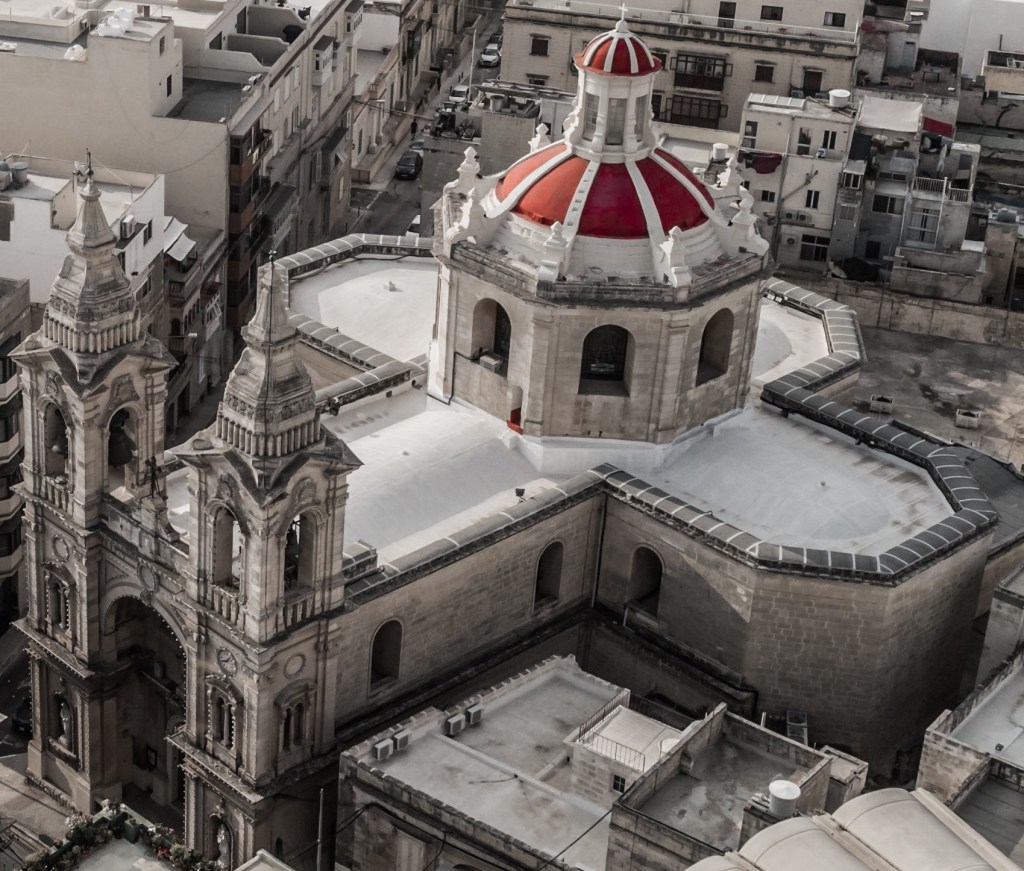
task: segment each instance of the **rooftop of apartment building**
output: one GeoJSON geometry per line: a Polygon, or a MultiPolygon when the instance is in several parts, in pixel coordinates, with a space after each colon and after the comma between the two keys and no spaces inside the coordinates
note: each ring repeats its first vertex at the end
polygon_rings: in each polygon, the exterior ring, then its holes
{"type": "MultiPolygon", "coordinates": [[[[51,228],[65,231],[73,225],[78,209],[77,186],[84,181],[85,164],[68,161],[13,154],[7,156],[3,162],[14,172],[11,182],[0,190],[3,196],[15,200],[32,200],[52,203],[51,228]]],[[[111,225],[130,212],[133,202],[158,179],[155,174],[125,170],[113,170],[98,166],[93,166],[94,182],[103,195],[99,202],[108,221],[111,225]]]]}
{"type": "MultiPolygon", "coordinates": [[[[888,93],[893,98],[898,99],[913,95],[932,97],[955,98],[959,96],[961,86],[960,71],[960,56],[955,53],[921,49],[916,52],[916,59],[913,65],[888,65],[879,81],[873,81],[859,76],[857,83],[858,89],[888,93]]],[[[886,33],[878,32],[864,34],[865,46],[873,42],[879,50],[884,50],[886,33]]]]}
{"type": "Polygon", "coordinates": [[[406,785],[547,855],[561,854],[564,862],[601,871],[605,864],[608,835],[607,811],[615,794],[602,801],[579,791],[572,764],[566,760],[583,744],[599,755],[632,753],[646,769],[679,740],[681,732],[629,709],[629,692],[582,671],[571,657],[555,658],[446,710],[428,709],[400,725],[409,738],[406,746],[386,759],[378,759],[378,744],[389,744],[397,729],[390,729],[347,751],[345,755],[383,776],[406,785]],[[448,720],[462,718],[467,707],[480,711],[479,720],[455,733],[448,720]],[[608,734],[601,740],[598,729],[585,729],[596,720],[608,734]],[[567,844],[579,833],[586,833],[564,853],[567,844]]]}

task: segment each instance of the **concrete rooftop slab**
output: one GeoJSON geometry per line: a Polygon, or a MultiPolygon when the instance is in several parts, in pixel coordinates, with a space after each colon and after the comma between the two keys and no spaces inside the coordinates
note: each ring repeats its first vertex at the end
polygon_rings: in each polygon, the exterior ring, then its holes
{"type": "Polygon", "coordinates": [[[987,779],[957,811],[958,815],[1013,861],[1024,867],[1024,793],[996,780],[987,779]]]}
{"type": "Polygon", "coordinates": [[[1018,767],[1024,767],[1024,669],[1018,669],[975,708],[950,735],[957,740],[1018,767]]]}

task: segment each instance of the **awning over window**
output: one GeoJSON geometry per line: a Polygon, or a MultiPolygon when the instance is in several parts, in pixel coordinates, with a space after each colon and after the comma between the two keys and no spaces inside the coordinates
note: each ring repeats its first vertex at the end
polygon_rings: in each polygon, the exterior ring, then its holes
{"type": "Polygon", "coordinates": [[[920,103],[869,96],[862,97],[858,121],[858,126],[885,132],[916,133],[921,129],[922,107],[920,103]]]}
{"type": "Polygon", "coordinates": [[[954,138],[955,129],[954,125],[931,118],[925,117],[923,123],[924,131],[937,134],[950,138],[954,138]]]}
{"type": "Polygon", "coordinates": [[[166,220],[163,242],[163,249],[165,253],[179,263],[183,262],[196,248],[196,242],[188,237],[186,233],[187,226],[176,218],[168,216],[166,220]]]}

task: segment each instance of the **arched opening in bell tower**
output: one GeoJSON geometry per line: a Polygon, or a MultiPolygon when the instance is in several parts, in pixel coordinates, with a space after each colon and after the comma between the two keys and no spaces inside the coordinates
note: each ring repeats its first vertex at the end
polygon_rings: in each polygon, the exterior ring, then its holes
{"type": "Polygon", "coordinates": [[[285,536],[284,551],[284,566],[283,575],[285,592],[311,588],[313,581],[313,573],[316,539],[316,519],[311,513],[304,513],[295,517],[289,526],[285,536]]]}
{"type": "Polygon", "coordinates": [[[114,601],[107,612],[104,625],[105,657],[116,680],[115,696],[107,713],[116,732],[116,740],[104,742],[115,756],[107,760],[106,779],[122,784],[122,798],[130,806],[148,808],[147,816],[159,814],[158,822],[180,826],[184,817],[184,791],[180,752],[165,740],[171,731],[185,721],[188,696],[186,688],[186,657],[184,649],[168,623],[156,610],[133,597],[123,597],[114,601]]]}
{"type": "Polygon", "coordinates": [[[211,567],[211,580],[215,585],[234,590],[239,588],[243,569],[242,562],[244,539],[239,523],[230,509],[222,506],[213,516],[211,567]]]}
{"type": "Polygon", "coordinates": [[[121,408],[111,417],[107,434],[107,472],[108,492],[133,483],[132,473],[136,455],[135,420],[128,408],[121,408]]]}
{"type": "Polygon", "coordinates": [[[68,474],[69,434],[68,427],[62,412],[56,404],[49,404],[46,408],[44,415],[44,471],[47,476],[62,476],[68,474]]]}

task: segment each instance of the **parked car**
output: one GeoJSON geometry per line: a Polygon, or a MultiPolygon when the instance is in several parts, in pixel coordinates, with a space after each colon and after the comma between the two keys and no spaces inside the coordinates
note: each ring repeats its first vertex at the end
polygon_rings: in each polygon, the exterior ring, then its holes
{"type": "Polygon", "coordinates": [[[422,154],[424,147],[424,142],[421,138],[410,142],[409,149],[422,154]]]}
{"type": "Polygon", "coordinates": [[[486,68],[489,67],[496,67],[500,64],[501,56],[499,47],[493,43],[487,45],[481,55],[478,61],[478,66],[486,68]]]}
{"type": "Polygon", "coordinates": [[[460,105],[468,102],[470,97],[470,87],[467,85],[456,85],[451,89],[448,102],[458,105],[460,105]]]}
{"type": "Polygon", "coordinates": [[[422,169],[423,161],[422,155],[418,151],[408,150],[400,157],[395,170],[395,177],[401,179],[415,179],[419,176],[422,169]]]}
{"type": "Polygon", "coordinates": [[[488,39],[488,43],[496,45],[500,48],[503,44],[503,33],[501,30],[497,30],[491,34],[488,39]]]}

